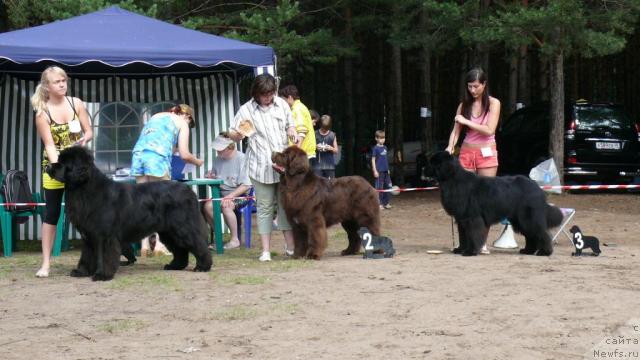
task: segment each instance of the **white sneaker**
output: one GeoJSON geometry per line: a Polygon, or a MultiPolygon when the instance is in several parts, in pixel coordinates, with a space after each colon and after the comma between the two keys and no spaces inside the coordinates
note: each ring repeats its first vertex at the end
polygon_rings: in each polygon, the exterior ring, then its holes
{"type": "Polygon", "coordinates": [[[263,251],[260,257],[259,256],[259,261],[263,262],[270,261],[271,261],[271,256],[269,251],[263,251]]]}

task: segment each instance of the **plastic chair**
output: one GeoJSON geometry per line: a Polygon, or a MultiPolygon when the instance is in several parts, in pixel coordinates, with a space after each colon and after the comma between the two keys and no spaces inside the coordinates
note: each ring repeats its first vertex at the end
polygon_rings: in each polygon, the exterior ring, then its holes
{"type": "MultiPolygon", "coordinates": [[[[42,218],[44,211],[43,207],[37,205],[34,210],[29,210],[17,212],[11,212],[6,210],[4,206],[0,206],[0,224],[2,232],[2,236],[4,257],[11,257],[14,248],[17,248],[17,237],[14,232],[14,224],[17,231],[17,224],[14,220],[18,217],[40,216],[42,218]]],[[[33,193],[32,198],[33,202],[41,202],[41,197],[39,193],[33,193]]],[[[5,202],[4,194],[0,194],[0,202],[5,202]]],[[[4,176],[0,174],[0,182],[2,182],[4,176]]]]}
{"type": "Polygon", "coordinates": [[[186,164],[179,155],[172,155],[171,164],[171,179],[174,180],[183,180],[184,178],[183,170],[184,170],[186,164]]]}
{"type": "MultiPolygon", "coordinates": [[[[238,233],[239,240],[242,242],[242,230],[243,218],[244,220],[244,231],[245,237],[244,241],[246,249],[251,247],[252,213],[256,213],[255,202],[251,197],[245,205],[238,209],[234,210],[237,219],[238,233]]],[[[248,191],[248,196],[253,197],[254,195],[254,191],[253,187],[248,191]]]]}
{"type": "Polygon", "coordinates": [[[555,235],[553,236],[552,241],[553,243],[557,243],[557,237],[563,232],[568,239],[573,247],[573,239],[571,235],[567,231],[565,228],[568,223],[572,220],[576,213],[576,210],[572,208],[560,208],[563,215],[563,220],[558,229],[555,235]]]}
{"type": "MultiPolygon", "coordinates": [[[[13,232],[14,226],[14,221],[17,217],[40,216],[41,221],[44,214],[45,208],[42,206],[36,206],[34,210],[30,210],[18,212],[11,212],[6,210],[4,206],[0,206],[0,225],[2,232],[3,247],[4,257],[11,257],[13,250],[17,248],[16,245],[17,238],[13,232]]],[[[61,248],[68,251],[69,245],[67,234],[66,218],[64,212],[64,204],[61,209],[61,215],[58,221],[55,242],[54,240],[53,256],[59,256],[61,248]]],[[[43,199],[40,193],[36,192],[32,194],[32,201],[36,203],[42,203],[43,199]]],[[[0,194],[0,202],[5,202],[4,194],[0,194]]],[[[0,173],[0,182],[1,184],[5,176],[0,173]]]]}

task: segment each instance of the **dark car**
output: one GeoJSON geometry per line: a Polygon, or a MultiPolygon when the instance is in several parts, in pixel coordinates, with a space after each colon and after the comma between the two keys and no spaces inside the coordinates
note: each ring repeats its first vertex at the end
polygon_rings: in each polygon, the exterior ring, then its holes
{"type": "MultiPolygon", "coordinates": [[[[606,181],[617,180],[631,180],[640,174],[640,124],[632,120],[622,106],[610,104],[597,104],[580,101],[567,106],[565,113],[564,148],[564,166],[565,180],[595,180],[606,181]]],[[[547,102],[518,110],[502,123],[496,135],[497,146],[499,154],[499,175],[515,174],[528,175],[530,170],[542,161],[549,158],[550,108],[547,102]]]]}

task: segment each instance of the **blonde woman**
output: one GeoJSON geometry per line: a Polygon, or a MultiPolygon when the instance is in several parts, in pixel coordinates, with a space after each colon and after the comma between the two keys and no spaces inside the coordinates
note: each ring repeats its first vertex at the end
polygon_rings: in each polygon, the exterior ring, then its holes
{"type": "Polygon", "coordinates": [[[42,140],[44,147],[42,159],[44,196],[46,204],[46,209],[41,231],[43,260],[41,268],[37,271],[36,276],[40,278],[48,277],[50,266],[50,257],[64,192],[64,184],[53,179],[44,171],[45,167],[52,163],[56,163],[60,151],[73,145],[84,146],[93,136],[87,111],[82,100],[78,98],[67,96],[67,88],[68,76],[62,68],[55,66],[51,66],[44,70],[31,101],[33,108],[36,113],[36,128],[39,136],[42,140]]]}

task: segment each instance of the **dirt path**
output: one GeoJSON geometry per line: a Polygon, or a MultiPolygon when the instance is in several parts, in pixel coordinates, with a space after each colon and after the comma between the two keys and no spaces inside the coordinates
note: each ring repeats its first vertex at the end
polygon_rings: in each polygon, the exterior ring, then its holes
{"type": "MultiPolygon", "coordinates": [[[[43,280],[32,277],[40,261],[37,253],[17,253],[13,258],[0,258],[0,359],[335,359],[583,359],[602,358],[600,351],[625,351],[628,358],[640,358],[640,330],[640,295],[639,265],[640,198],[639,194],[553,195],[550,200],[560,206],[578,209],[574,222],[586,233],[614,246],[604,247],[602,257],[572,258],[568,239],[561,237],[552,257],[521,256],[515,251],[493,251],[491,255],[465,258],[448,253],[452,242],[450,218],[441,210],[436,193],[405,193],[393,199],[394,208],[383,213],[384,233],[393,239],[398,256],[388,261],[337,256],[346,243],[344,231],[331,229],[331,246],[324,260],[317,262],[289,260],[277,255],[269,265],[257,262],[257,250],[233,250],[214,258],[215,268],[210,274],[160,271],[167,258],[144,258],[135,265],[121,270],[112,282],[98,283],[67,276],[80,255],[74,250],[57,259],[51,278],[43,280]],[[430,249],[446,250],[442,255],[430,255],[425,252],[430,249]],[[624,344],[615,344],[623,335],[624,344]]],[[[278,236],[274,249],[281,254],[282,240],[278,236]]],[[[490,238],[496,238],[499,228],[491,231],[490,238]]]]}

